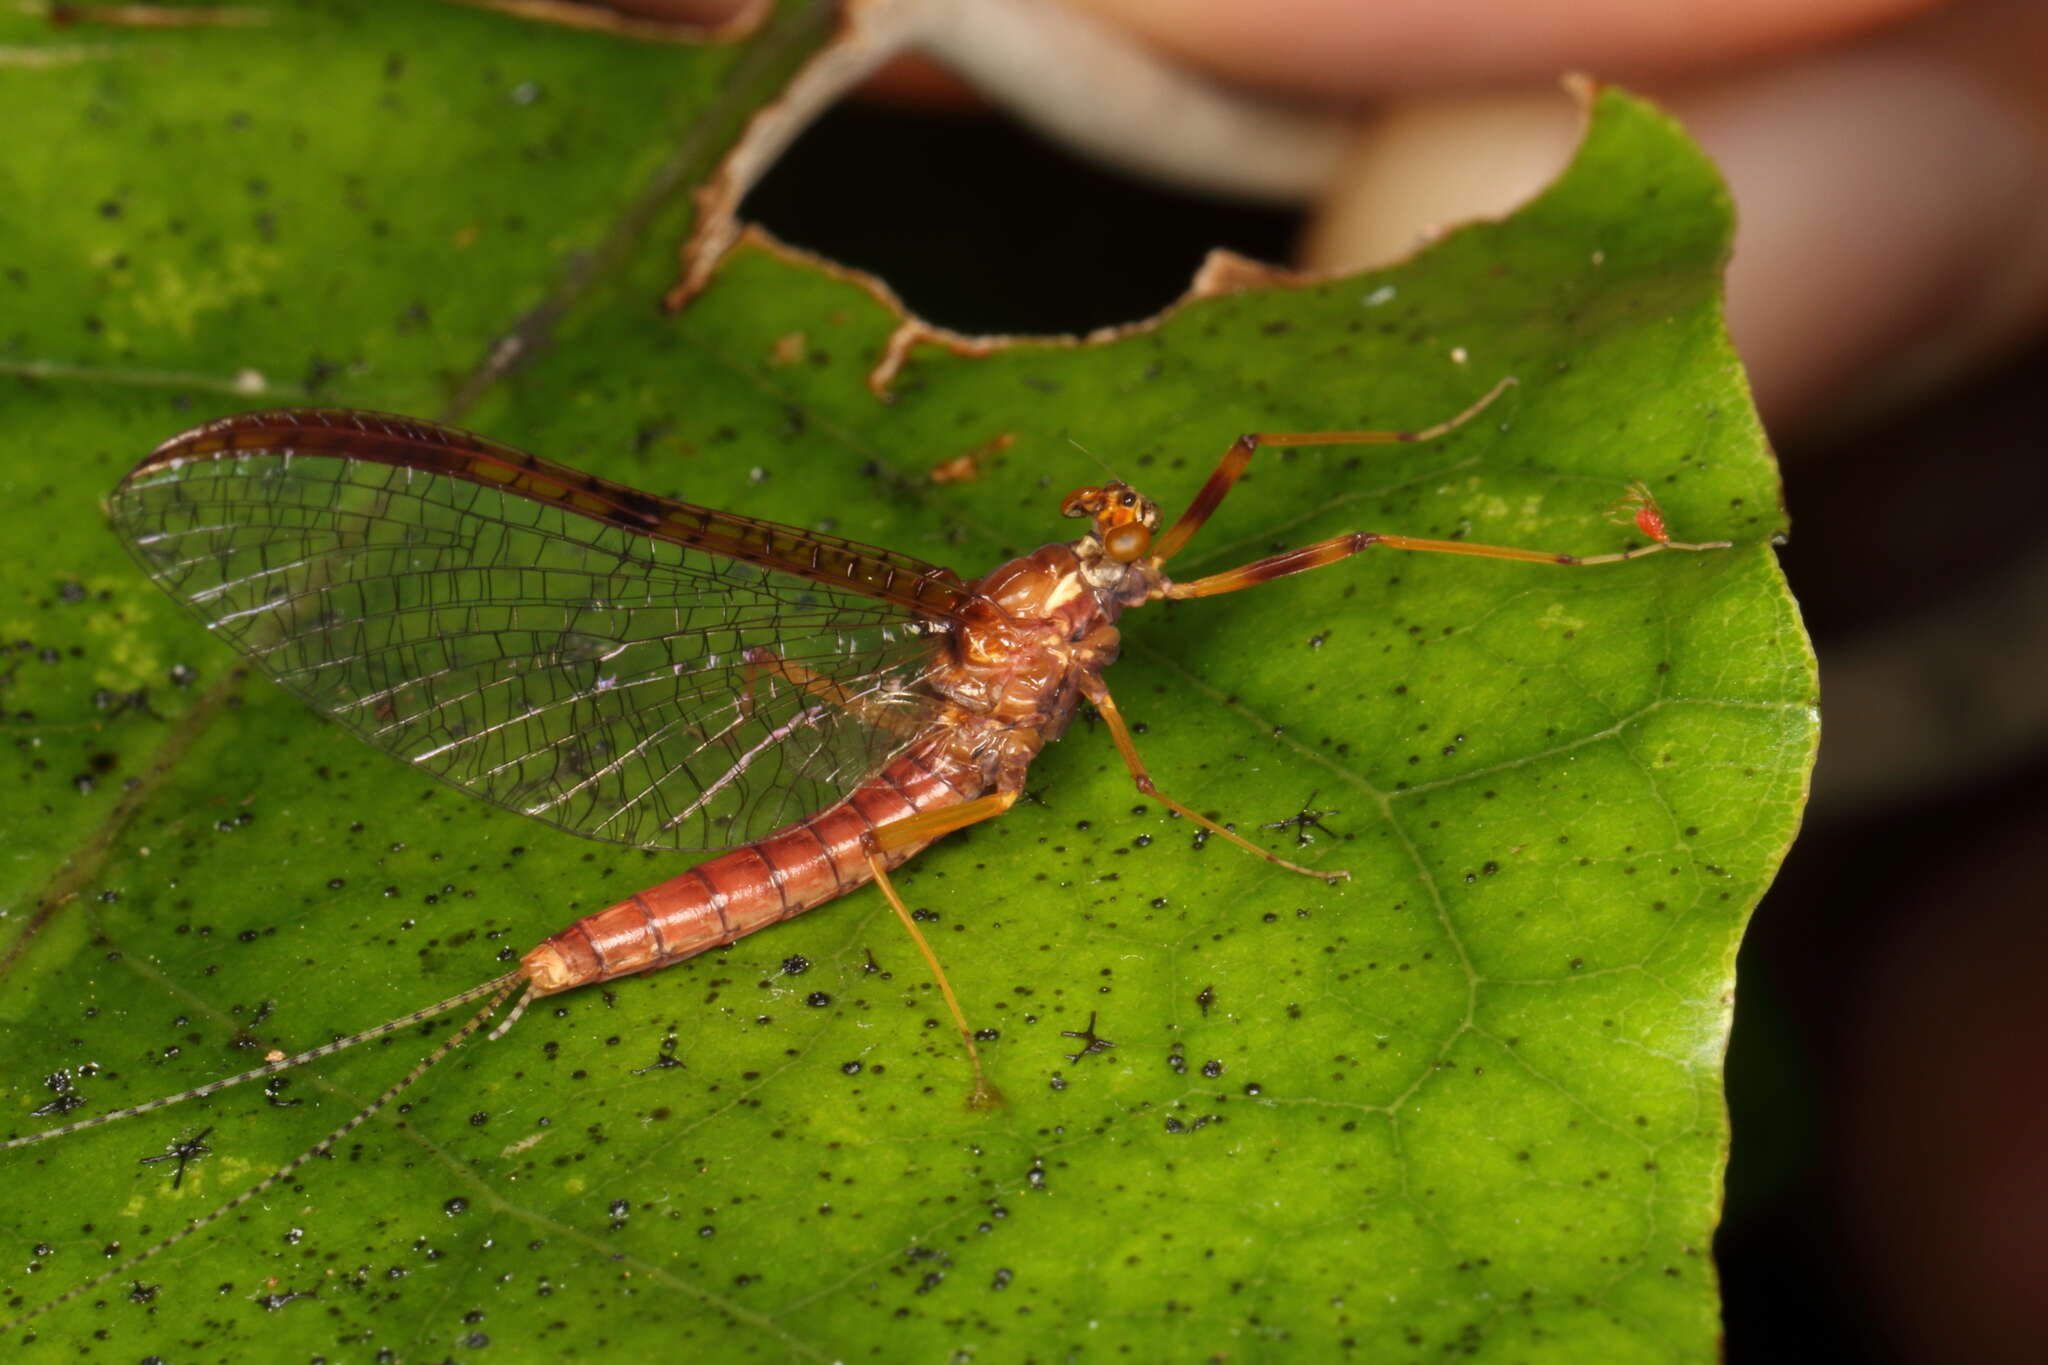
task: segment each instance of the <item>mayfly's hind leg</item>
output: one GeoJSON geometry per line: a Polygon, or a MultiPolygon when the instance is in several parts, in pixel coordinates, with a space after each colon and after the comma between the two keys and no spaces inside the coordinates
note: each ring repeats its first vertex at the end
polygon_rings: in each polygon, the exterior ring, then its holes
{"type": "Polygon", "coordinates": [[[877,827],[869,836],[864,851],[875,882],[910,935],[936,981],[967,1050],[975,1077],[968,1107],[979,1110],[997,1108],[1004,1102],[1000,1093],[988,1080],[965,1015],[936,955],[889,877],[885,856],[892,851],[923,844],[943,835],[1001,814],[1014,805],[1020,793],[1012,790],[994,793],[959,805],[921,812],[877,827]]]}
{"type": "Polygon", "coordinates": [[[1350,878],[1347,870],[1310,868],[1285,859],[1160,792],[1138,754],[1134,741],[1109,691],[1098,675],[1084,674],[1081,681],[1081,692],[1095,706],[1109,728],[1112,739],[1131,774],[1138,791],[1144,796],[1160,802],[1174,812],[1256,855],[1285,869],[1331,883],[1350,878]]]}
{"type": "Polygon", "coordinates": [[[919,717],[881,704],[872,696],[854,694],[830,677],[784,657],[770,647],[753,647],[742,652],[742,685],[738,705],[741,715],[751,715],[756,685],[763,676],[780,678],[834,708],[904,739],[912,738],[919,730],[919,717]]]}

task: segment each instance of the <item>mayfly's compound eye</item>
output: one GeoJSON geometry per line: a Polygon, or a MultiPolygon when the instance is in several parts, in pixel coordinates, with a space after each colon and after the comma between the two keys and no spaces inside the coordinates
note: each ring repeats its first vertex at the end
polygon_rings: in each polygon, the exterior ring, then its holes
{"type": "Polygon", "coordinates": [[[1109,558],[1119,563],[1131,563],[1141,558],[1150,547],[1152,536],[1150,529],[1140,522],[1132,521],[1110,528],[1103,536],[1104,551],[1109,558]]]}

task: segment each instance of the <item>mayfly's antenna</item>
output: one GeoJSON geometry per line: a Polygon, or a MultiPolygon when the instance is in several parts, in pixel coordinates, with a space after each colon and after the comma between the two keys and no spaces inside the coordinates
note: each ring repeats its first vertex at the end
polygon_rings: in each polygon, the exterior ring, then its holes
{"type": "MultiPolygon", "coordinates": [[[[378,1097],[309,1148],[249,1188],[122,1263],[1,1324],[0,1332],[10,1331],[130,1271],[263,1194],[336,1145],[420,1079],[431,1068],[483,1027],[517,988],[524,973],[515,971],[424,1011],[336,1044],[272,1065],[276,1070],[295,1061],[324,1055],[355,1042],[359,1042],[494,991],[486,1005],[378,1097]]],[[[267,1073],[264,1068],[222,1083],[125,1112],[139,1112],[267,1073]]],[[[112,1113],[102,1120],[124,1116],[112,1113]]],[[[73,1127],[92,1126],[90,1121],[73,1127]]]]}
{"type": "Polygon", "coordinates": [[[1085,454],[1100,467],[1109,480],[1116,482],[1123,482],[1115,470],[1104,460],[1069,434],[1066,439],[1078,450],[1085,454]]]}
{"type": "MultiPolygon", "coordinates": [[[[254,1079],[266,1077],[382,1037],[497,992],[508,991],[523,975],[523,969],[510,972],[424,1008],[298,1054],[272,1061],[250,1070],[176,1093],[42,1131],[0,1141],[0,1152],[33,1145],[193,1099],[202,1098],[254,1079]]],[[[506,1027],[518,1016],[516,1010],[506,1027]]],[[[501,1035],[503,1026],[492,1037],[501,1035]]]]}

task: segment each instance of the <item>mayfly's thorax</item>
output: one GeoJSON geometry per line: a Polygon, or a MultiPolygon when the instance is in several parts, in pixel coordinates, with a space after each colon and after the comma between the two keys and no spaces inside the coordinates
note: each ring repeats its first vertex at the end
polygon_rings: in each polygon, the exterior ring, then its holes
{"type": "Polygon", "coordinates": [[[1056,543],[1000,566],[975,585],[973,599],[954,615],[950,664],[931,680],[936,690],[967,710],[1001,724],[1042,728],[1048,739],[1063,729],[1075,706],[1078,672],[1098,671],[1116,658],[1116,633],[1112,625],[1124,607],[1115,595],[1090,585],[1074,547],[1056,543]]]}

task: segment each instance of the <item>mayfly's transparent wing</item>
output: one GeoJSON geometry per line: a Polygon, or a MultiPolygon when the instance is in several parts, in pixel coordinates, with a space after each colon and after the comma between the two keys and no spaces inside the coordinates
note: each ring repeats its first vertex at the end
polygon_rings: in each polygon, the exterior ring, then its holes
{"type": "Polygon", "coordinates": [[[230,418],[168,441],[108,498],[110,521],[151,577],[288,689],[372,744],[474,795],[581,835],[642,847],[705,850],[745,843],[828,805],[881,766],[926,723],[938,705],[921,683],[963,588],[952,573],[882,550],[646,495],[459,432],[401,418],[301,410],[230,418]]]}

